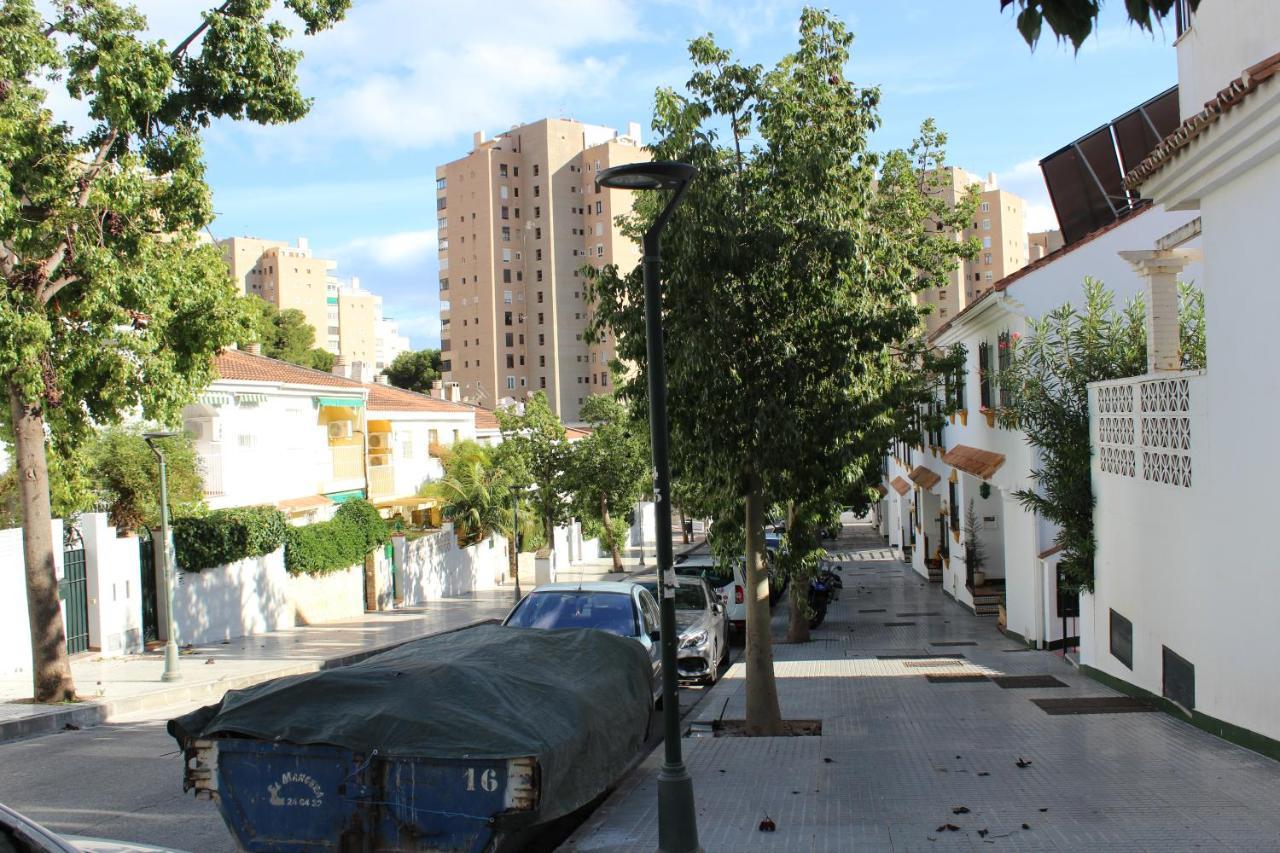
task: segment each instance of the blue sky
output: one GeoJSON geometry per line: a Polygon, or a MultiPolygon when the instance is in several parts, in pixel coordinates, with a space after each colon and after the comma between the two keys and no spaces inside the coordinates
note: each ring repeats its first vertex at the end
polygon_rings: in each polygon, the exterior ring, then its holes
{"type": "MultiPolygon", "coordinates": [[[[708,31],[744,59],[769,66],[794,47],[801,3],[758,0],[590,0],[500,0],[460,3],[437,0],[356,0],[347,21],[335,30],[298,43],[307,52],[301,71],[304,90],[316,102],[309,117],[287,128],[225,123],[211,127],[205,141],[217,215],[212,229],[217,238],[245,234],[291,240],[304,235],[319,254],[338,259],[340,276],[358,275],[365,286],[383,295],[385,310],[418,347],[439,343],[433,168],[468,152],[475,129],[493,133],[550,115],[624,128],[632,120],[648,130],[655,87],[681,86],[688,77],[687,41],[708,31]]],[[[1046,38],[1032,54],[996,0],[854,0],[830,4],[856,35],[849,72],[855,82],[882,86],[882,126],[873,139],[881,150],[908,144],[923,118],[932,116],[950,136],[948,161],[978,173],[996,172],[1003,187],[1027,197],[1037,223],[1053,224],[1037,160],[1177,81],[1171,30],[1150,35],[1123,21],[1120,0],[1110,0],[1098,31],[1078,55],[1046,38]]],[[[209,0],[142,0],[155,32],[173,42],[182,37],[209,0]]]]}

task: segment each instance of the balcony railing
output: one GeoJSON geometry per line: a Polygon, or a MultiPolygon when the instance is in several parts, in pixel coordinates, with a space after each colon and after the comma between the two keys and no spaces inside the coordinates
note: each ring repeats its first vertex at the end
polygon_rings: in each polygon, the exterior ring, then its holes
{"type": "Polygon", "coordinates": [[[364,480],[364,467],[363,450],[360,445],[341,445],[329,447],[332,461],[332,479],[336,481],[353,480],[364,480]]]}
{"type": "Polygon", "coordinates": [[[206,497],[222,496],[224,492],[222,453],[220,447],[207,447],[199,447],[196,452],[196,466],[203,483],[203,492],[206,497]]]}
{"type": "Polygon", "coordinates": [[[1199,372],[1182,372],[1095,383],[1090,385],[1092,441],[1101,472],[1111,477],[1183,488],[1192,488],[1193,462],[1202,439],[1204,416],[1203,374],[1199,372]]]}
{"type": "Polygon", "coordinates": [[[368,471],[368,490],[370,498],[390,497],[394,495],[395,484],[394,469],[393,465],[386,464],[382,465],[370,465],[368,471]]]}

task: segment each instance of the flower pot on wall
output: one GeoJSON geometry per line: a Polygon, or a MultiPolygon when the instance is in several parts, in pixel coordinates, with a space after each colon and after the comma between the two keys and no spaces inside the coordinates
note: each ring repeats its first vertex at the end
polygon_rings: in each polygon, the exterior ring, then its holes
{"type": "Polygon", "coordinates": [[[983,586],[985,583],[985,573],[979,570],[973,571],[973,584],[975,588],[983,586]]]}
{"type": "Polygon", "coordinates": [[[994,410],[987,410],[983,412],[987,423],[990,428],[994,428],[995,424],[996,414],[994,410]]]}

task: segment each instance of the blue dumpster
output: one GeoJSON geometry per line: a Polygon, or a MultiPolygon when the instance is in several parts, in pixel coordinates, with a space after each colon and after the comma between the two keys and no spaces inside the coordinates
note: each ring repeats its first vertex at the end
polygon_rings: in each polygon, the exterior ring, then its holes
{"type": "Polygon", "coordinates": [[[531,831],[590,802],[616,782],[642,746],[649,716],[649,661],[641,646],[632,640],[589,629],[546,631],[484,625],[467,631],[415,641],[352,666],[281,679],[226,694],[222,702],[170,721],[169,728],[186,755],[184,789],[212,799],[241,849],[257,853],[292,851],[486,851],[517,849],[531,831]]]}

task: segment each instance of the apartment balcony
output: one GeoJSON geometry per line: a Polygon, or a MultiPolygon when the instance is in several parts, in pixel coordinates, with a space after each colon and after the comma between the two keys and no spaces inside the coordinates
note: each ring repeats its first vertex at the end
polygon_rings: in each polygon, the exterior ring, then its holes
{"type": "Polygon", "coordinates": [[[221,447],[210,446],[196,447],[196,467],[203,484],[203,493],[205,497],[219,497],[224,494],[223,471],[223,464],[221,447]]]}
{"type": "Polygon", "coordinates": [[[395,496],[395,477],[394,466],[390,464],[371,465],[368,469],[368,493],[371,500],[391,497],[395,496]]]}
{"type": "Polygon", "coordinates": [[[363,447],[357,443],[349,445],[331,445],[329,449],[331,464],[330,476],[320,490],[326,493],[364,488],[366,484],[365,479],[365,465],[363,447]]]}
{"type": "Polygon", "coordinates": [[[1089,385],[1091,437],[1094,450],[1095,484],[1100,493],[1132,489],[1135,496],[1150,487],[1187,493],[1194,487],[1193,473],[1203,480],[1206,411],[1205,392],[1206,375],[1199,371],[1145,375],[1126,379],[1094,383],[1089,385]]]}

